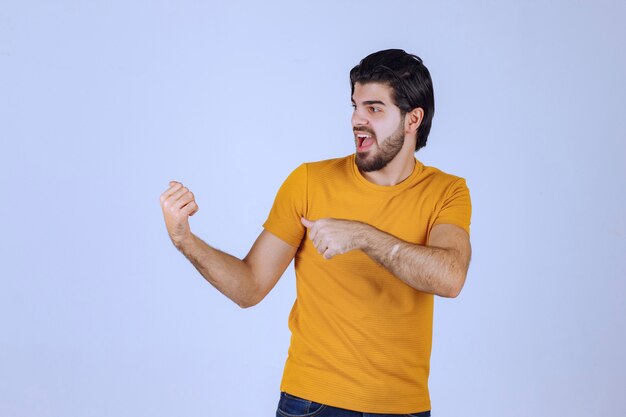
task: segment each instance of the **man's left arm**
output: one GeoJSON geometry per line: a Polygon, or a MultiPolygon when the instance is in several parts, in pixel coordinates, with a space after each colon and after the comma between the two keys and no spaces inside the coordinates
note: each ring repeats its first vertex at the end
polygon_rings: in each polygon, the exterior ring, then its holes
{"type": "Polygon", "coordinates": [[[471,255],[471,247],[468,233],[461,227],[451,224],[437,224],[432,228],[427,246],[407,242],[367,224],[355,221],[327,218],[315,221],[302,219],[303,224],[309,229],[309,236],[320,254],[329,259],[336,255],[357,249],[361,250],[404,282],[417,290],[442,296],[453,298],[458,296],[464,284],[471,255]]]}

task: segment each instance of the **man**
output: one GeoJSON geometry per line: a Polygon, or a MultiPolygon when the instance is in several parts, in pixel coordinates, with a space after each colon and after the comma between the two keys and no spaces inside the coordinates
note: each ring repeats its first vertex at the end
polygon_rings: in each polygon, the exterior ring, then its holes
{"type": "Polygon", "coordinates": [[[160,196],[166,227],[174,244],[212,285],[243,308],[253,306],[267,295],[295,256],[297,296],[288,320],[292,336],[282,381],[277,416],[306,416],[431,415],[428,385],[434,295],[456,297],[463,287],[470,259],[469,227],[471,210],[469,191],[463,179],[423,165],[413,153],[425,145],[435,109],[430,75],[420,58],[400,50],[386,50],[369,55],[350,71],[354,112],[352,118],[356,153],[347,157],[304,164],[293,171],[280,188],[262,232],[243,261],[213,248],[191,233],[187,218],[199,210],[192,192],[176,181],[160,196]]]}

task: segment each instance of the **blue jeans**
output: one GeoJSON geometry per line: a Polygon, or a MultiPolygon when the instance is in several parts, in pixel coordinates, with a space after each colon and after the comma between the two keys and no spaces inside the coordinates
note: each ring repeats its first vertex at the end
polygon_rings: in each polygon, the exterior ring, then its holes
{"type": "Polygon", "coordinates": [[[409,414],[387,414],[365,413],[339,408],[314,402],[283,392],[281,392],[280,398],[276,414],[276,417],[430,417],[431,413],[427,411],[409,414]]]}

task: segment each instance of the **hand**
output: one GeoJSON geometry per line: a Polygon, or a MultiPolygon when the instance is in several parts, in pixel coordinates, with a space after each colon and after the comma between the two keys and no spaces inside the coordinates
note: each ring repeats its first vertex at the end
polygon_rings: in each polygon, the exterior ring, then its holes
{"type": "Polygon", "coordinates": [[[325,218],[313,221],[301,217],[302,222],[309,231],[309,237],[318,251],[326,259],[330,259],[334,256],[348,252],[352,250],[361,248],[362,239],[365,234],[369,226],[361,222],[329,218],[325,218]]]}
{"type": "Polygon", "coordinates": [[[188,217],[196,213],[199,209],[194,199],[194,194],[180,183],[175,181],[170,181],[170,186],[160,197],[160,201],[168,233],[172,241],[177,248],[185,241],[192,237],[191,231],[189,226],[188,217]]]}

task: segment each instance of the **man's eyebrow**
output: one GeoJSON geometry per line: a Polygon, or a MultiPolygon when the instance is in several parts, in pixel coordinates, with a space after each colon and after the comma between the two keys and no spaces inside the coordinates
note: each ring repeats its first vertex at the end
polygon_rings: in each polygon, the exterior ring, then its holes
{"type": "MultiPolygon", "coordinates": [[[[384,106],[386,105],[383,101],[377,100],[367,100],[369,101],[364,101],[363,100],[362,105],[368,105],[379,104],[384,106]]],[[[354,100],[352,98],[351,101],[354,104],[356,104],[354,100]]]]}

